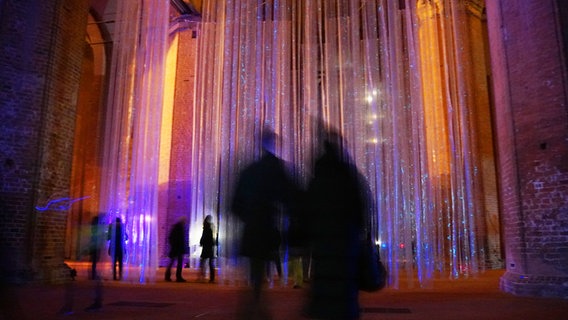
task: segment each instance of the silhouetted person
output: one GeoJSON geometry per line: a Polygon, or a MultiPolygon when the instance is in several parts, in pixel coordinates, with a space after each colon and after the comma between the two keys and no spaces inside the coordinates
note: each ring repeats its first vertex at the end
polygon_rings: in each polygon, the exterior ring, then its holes
{"type": "Polygon", "coordinates": [[[182,217],[179,221],[175,223],[170,232],[168,236],[168,241],[170,249],[168,255],[170,260],[165,273],[165,281],[171,281],[171,269],[175,261],[176,263],[176,282],[186,282],[182,275],[183,265],[183,259],[185,254],[188,253],[188,246],[187,231],[186,227],[187,221],[186,217],[182,217]]]}
{"type": "Polygon", "coordinates": [[[212,283],[215,281],[215,270],[214,266],[215,250],[216,242],[214,238],[214,233],[211,215],[207,215],[204,220],[203,225],[203,230],[202,235],[200,239],[200,245],[202,248],[202,252],[200,256],[200,278],[205,280],[206,270],[206,263],[208,260],[209,268],[209,275],[210,273],[209,282],[212,283]]]}
{"type": "Polygon", "coordinates": [[[109,225],[108,236],[108,240],[110,240],[109,249],[109,255],[111,256],[113,273],[113,279],[118,280],[122,279],[123,269],[123,262],[125,251],[125,243],[128,239],[128,237],[124,230],[124,226],[120,217],[117,217],[113,224],[109,225]]]}
{"type": "Polygon", "coordinates": [[[101,250],[104,244],[104,229],[101,223],[101,215],[97,215],[92,218],[91,225],[91,235],[89,248],[89,252],[91,264],[91,279],[94,280],[98,279],[97,268],[97,264],[100,259],[101,250]]]}
{"type": "Polygon", "coordinates": [[[312,255],[313,259],[311,285],[307,312],[309,316],[318,319],[359,319],[357,266],[360,242],[365,233],[364,228],[366,217],[367,194],[366,183],[355,167],[349,160],[347,155],[342,148],[343,141],[340,136],[334,133],[329,133],[324,144],[324,154],[316,161],[313,177],[309,184],[308,191],[308,208],[311,218],[312,255]]]}
{"type": "Polygon", "coordinates": [[[280,241],[280,235],[276,222],[279,211],[279,206],[283,204],[289,208],[293,205],[293,201],[297,190],[288,175],[284,162],[273,154],[276,136],[272,131],[265,129],[262,138],[262,145],[263,149],[261,158],[243,170],[237,183],[232,204],[232,212],[238,216],[244,223],[244,227],[240,247],[241,254],[249,259],[250,273],[250,279],[253,290],[253,305],[249,308],[247,317],[252,317],[252,313],[267,313],[266,309],[262,312],[260,302],[262,285],[266,275],[267,263],[274,259],[274,253],[278,248],[280,241]]]}

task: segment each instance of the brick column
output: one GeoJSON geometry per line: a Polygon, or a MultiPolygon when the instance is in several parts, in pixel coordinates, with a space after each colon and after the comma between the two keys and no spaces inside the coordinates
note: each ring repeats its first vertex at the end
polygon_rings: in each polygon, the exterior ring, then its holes
{"type": "Polygon", "coordinates": [[[193,115],[196,57],[197,39],[193,37],[194,33],[190,29],[179,32],[179,41],[174,100],[170,167],[168,209],[167,217],[168,229],[182,216],[187,216],[189,225],[194,221],[191,209],[192,190],[192,180],[191,163],[193,147],[193,115]]]}
{"type": "Polygon", "coordinates": [[[0,103],[1,107],[0,118],[0,223],[0,275],[2,282],[55,282],[69,277],[69,272],[64,263],[64,247],[67,212],[66,202],[48,205],[50,200],[60,199],[69,196],[76,103],[83,54],[88,6],[88,0],[57,0],[53,1],[9,1],[0,3],[0,103]]]}
{"type": "Polygon", "coordinates": [[[562,1],[544,0],[506,1],[487,1],[488,24],[492,66],[492,75],[494,94],[494,113],[497,142],[502,223],[506,258],[506,273],[501,279],[501,290],[515,294],[535,296],[568,297],[568,114],[567,110],[566,57],[558,8],[562,1]]]}

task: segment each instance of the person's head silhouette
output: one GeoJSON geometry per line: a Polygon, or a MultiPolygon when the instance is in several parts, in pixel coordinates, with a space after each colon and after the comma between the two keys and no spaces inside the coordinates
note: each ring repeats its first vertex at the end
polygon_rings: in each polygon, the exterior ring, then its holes
{"type": "Polygon", "coordinates": [[[263,129],[261,137],[261,142],[263,150],[273,154],[275,153],[276,143],[277,136],[271,128],[267,126],[266,125],[263,129]]]}

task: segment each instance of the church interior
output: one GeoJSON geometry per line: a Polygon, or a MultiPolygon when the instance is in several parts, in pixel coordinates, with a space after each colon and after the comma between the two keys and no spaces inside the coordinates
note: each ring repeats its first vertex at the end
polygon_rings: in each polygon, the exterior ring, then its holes
{"type": "MultiPolygon", "coordinates": [[[[290,173],[298,185],[307,186],[320,148],[322,128],[337,130],[344,137],[350,158],[368,182],[372,200],[369,219],[372,237],[389,272],[389,287],[430,287],[436,278],[464,279],[489,270],[502,270],[499,289],[512,295],[568,298],[568,4],[561,0],[529,0],[520,2],[473,0],[173,0],[169,1],[63,0],[37,3],[0,0],[0,75],[1,127],[0,246],[2,281],[10,284],[59,283],[68,277],[70,264],[89,261],[91,222],[98,215],[106,226],[120,216],[130,237],[126,247],[126,279],[148,283],[156,280],[156,270],[167,265],[167,235],[171,226],[183,216],[189,221],[187,267],[198,269],[202,223],[206,216],[212,215],[218,241],[217,262],[220,282],[231,283],[241,281],[243,262],[236,247],[242,224],[229,210],[238,173],[261,153],[261,129],[269,125],[279,137],[275,153],[290,165],[290,173]]],[[[288,222],[283,214],[278,223],[284,232],[288,222]]],[[[282,251],[283,263],[288,262],[285,245],[282,251]]]]}

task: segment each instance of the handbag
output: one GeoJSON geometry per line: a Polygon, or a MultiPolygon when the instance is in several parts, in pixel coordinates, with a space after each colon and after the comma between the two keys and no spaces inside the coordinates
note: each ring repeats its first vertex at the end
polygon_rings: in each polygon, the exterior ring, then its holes
{"type": "Polygon", "coordinates": [[[359,256],[359,290],[369,292],[379,291],[385,287],[387,282],[387,272],[385,267],[380,258],[380,254],[376,246],[370,241],[365,241],[361,246],[359,256]]]}

